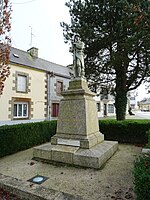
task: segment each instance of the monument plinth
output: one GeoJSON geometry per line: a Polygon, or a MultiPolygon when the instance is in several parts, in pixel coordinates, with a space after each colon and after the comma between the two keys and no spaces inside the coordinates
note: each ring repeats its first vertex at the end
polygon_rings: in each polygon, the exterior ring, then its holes
{"type": "Polygon", "coordinates": [[[68,90],[62,93],[63,98],[60,103],[59,110],[59,114],[57,124],[57,129],[56,134],[51,139],[51,143],[45,144],[34,148],[33,154],[34,158],[50,162],[59,162],[87,167],[96,168],[100,168],[114,153],[118,147],[118,142],[110,141],[104,141],[104,136],[101,132],[100,134],[97,115],[97,108],[96,103],[94,99],[95,93],[91,92],[88,88],[86,80],[82,78],[77,78],[69,82],[68,90]]]}
{"type": "Polygon", "coordinates": [[[52,137],[51,142],[53,144],[60,144],[60,143],[64,144],[69,145],[69,141],[71,146],[78,146],[82,148],[88,149],[103,141],[104,140],[104,136],[99,132],[99,128],[97,116],[96,104],[94,99],[92,98],[96,95],[88,89],[87,82],[83,79],[78,79],[76,80],[70,81],[68,90],[63,92],[62,94],[64,98],[61,100],[59,108],[59,115],[57,125],[57,133],[56,135],[52,137]]]}

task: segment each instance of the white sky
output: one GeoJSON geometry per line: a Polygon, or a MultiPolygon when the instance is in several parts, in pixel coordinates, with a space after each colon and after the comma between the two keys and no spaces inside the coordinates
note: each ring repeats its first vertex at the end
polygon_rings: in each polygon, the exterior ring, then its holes
{"type": "Polygon", "coordinates": [[[64,21],[65,22],[70,22],[70,17],[68,8],[65,5],[66,0],[11,0],[12,4],[12,28],[11,32],[12,42],[12,46],[22,50],[26,51],[32,46],[39,48],[39,57],[61,65],[67,65],[72,63],[72,56],[69,52],[69,45],[64,43],[64,40],[62,27],[60,27],[60,22],[64,21]],[[31,42],[31,26],[33,34],[32,40],[32,45],[31,42]]]}
{"type": "MultiPolygon", "coordinates": [[[[65,66],[73,62],[71,53],[69,53],[69,45],[64,43],[63,32],[62,28],[61,28],[59,23],[63,21],[69,23],[70,21],[70,17],[68,8],[64,5],[67,0],[11,0],[12,4],[12,29],[11,33],[12,41],[12,46],[17,48],[23,50],[27,51],[32,46],[39,48],[39,57],[50,61],[55,63],[60,64],[65,66]],[[31,42],[31,26],[33,34],[32,38],[32,45],[31,42]]],[[[137,101],[141,100],[145,97],[150,96],[150,94],[146,96],[146,92],[143,85],[138,90],[138,94],[137,101]]]]}
{"type": "Polygon", "coordinates": [[[137,88],[138,95],[136,99],[138,100],[136,101],[140,101],[144,99],[145,98],[150,98],[150,94],[147,94],[147,91],[145,89],[145,85],[143,84],[144,85],[140,85],[138,89],[137,88]]]}

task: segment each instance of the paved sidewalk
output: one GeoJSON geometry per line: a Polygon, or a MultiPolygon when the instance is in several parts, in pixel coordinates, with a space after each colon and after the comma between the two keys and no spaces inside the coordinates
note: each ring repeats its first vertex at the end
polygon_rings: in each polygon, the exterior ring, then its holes
{"type": "MultiPolygon", "coordinates": [[[[150,121],[150,112],[142,112],[138,110],[133,111],[134,115],[132,115],[126,114],[126,119],[149,119],[150,121]]],[[[115,114],[114,116],[102,117],[98,118],[101,120],[110,119],[116,119],[116,118],[115,114]]]]}
{"type": "Polygon", "coordinates": [[[111,159],[107,162],[103,168],[99,170],[91,169],[87,169],[65,166],[67,165],[55,165],[43,163],[32,160],[32,148],[9,156],[4,157],[0,159],[0,173],[20,179],[26,181],[31,178],[37,175],[42,175],[48,177],[48,180],[41,184],[47,188],[48,188],[71,194],[80,196],[86,200],[110,200],[114,198],[114,200],[118,194],[118,198],[126,199],[130,199],[134,200],[135,196],[133,190],[134,187],[133,182],[133,175],[132,173],[134,160],[138,157],[141,152],[141,148],[136,146],[130,145],[124,145],[119,145],[119,149],[111,159]]]}

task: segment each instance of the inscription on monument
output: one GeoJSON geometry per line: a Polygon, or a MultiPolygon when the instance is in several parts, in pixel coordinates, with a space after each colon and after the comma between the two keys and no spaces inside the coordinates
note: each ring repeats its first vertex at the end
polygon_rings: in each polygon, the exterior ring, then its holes
{"type": "Polygon", "coordinates": [[[58,138],[57,143],[58,144],[64,145],[73,146],[80,147],[80,141],[78,140],[66,139],[58,138]]]}

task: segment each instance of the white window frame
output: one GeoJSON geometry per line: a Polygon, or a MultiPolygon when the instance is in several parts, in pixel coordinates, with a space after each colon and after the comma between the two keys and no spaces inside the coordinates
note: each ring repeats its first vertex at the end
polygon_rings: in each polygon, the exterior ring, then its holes
{"type": "Polygon", "coordinates": [[[115,104],[108,104],[108,113],[114,113],[115,112],[114,105],[115,104]]]}
{"type": "Polygon", "coordinates": [[[27,92],[27,75],[19,74],[17,76],[17,92],[27,92]]]}
{"type": "Polygon", "coordinates": [[[15,105],[17,105],[16,110],[17,108],[16,112],[16,116],[14,112],[16,111],[14,110],[13,114],[13,118],[16,119],[29,118],[29,111],[28,113],[29,106],[29,102],[14,102],[14,108],[12,109],[15,109],[15,105]],[[24,109],[23,111],[25,104],[26,106],[26,115],[24,115],[24,109]],[[21,105],[21,116],[19,113],[19,105],[21,105]]]}
{"type": "Polygon", "coordinates": [[[16,84],[15,89],[16,87],[16,92],[24,93],[28,93],[29,78],[29,74],[22,72],[18,72],[17,70],[16,75],[16,84]]]}

